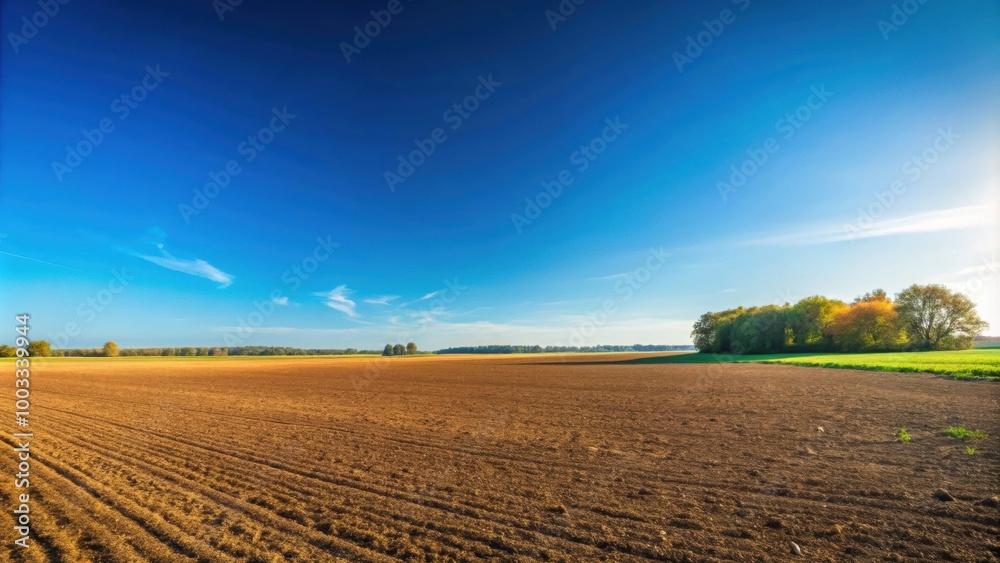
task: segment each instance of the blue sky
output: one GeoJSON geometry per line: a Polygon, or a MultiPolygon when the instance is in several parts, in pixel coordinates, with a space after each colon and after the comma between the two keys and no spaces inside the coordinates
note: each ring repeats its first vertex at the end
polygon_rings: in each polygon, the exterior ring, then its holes
{"type": "Polygon", "coordinates": [[[31,314],[33,335],[66,347],[92,347],[112,338],[123,346],[276,344],[309,347],[379,348],[386,342],[413,340],[424,348],[493,343],[570,344],[688,343],[692,320],[709,309],[793,301],[815,293],[848,299],[879,286],[893,293],[912,283],[944,283],[971,294],[995,335],[1000,329],[998,246],[1000,123],[1000,8],[995,2],[771,2],[731,0],[683,5],[587,1],[557,18],[560,3],[358,2],[346,7],[317,7],[314,2],[244,2],[220,15],[209,1],[66,3],[54,16],[40,16],[36,1],[4,1],[0,130],[0,311],[31,314]]]}

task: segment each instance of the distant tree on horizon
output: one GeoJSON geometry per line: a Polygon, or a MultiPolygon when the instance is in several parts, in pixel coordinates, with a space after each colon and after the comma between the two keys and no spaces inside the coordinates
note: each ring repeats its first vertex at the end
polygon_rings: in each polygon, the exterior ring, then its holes
{"type": "Polygon", "coordinates": [[[30,357],[49,357],[53,356],[53,351],[49,342],[44,340],[39,340],[30,342],[27,348],[30,357]]]}
{"type": "Polygon", "coordinates": [[[400,356],[405,355],[406,349],[405,351],[405,347],[401,344],[395,344],[392,348],[393,355],[397,355],[400,356]]]}
{"type": "Polygon", "coordinates": [[[116,342],[112,341],[107,341],[103,346],[103,355],[106,357],[118,357],[120,354],[119,348],[116,342]]]}
{"type": "Polygon", "coordinates": [[[390,344],[386,344],[382,354],[384,356],[390,356],[394,355],[394,353],[393,346],[390,344]]]}
{"type": "Polygon", "coordinates": [[[409,342],[406,346],[406,354],[411,355],[417,354],[418,350],[417,345],[413,342],[409,342]]]}

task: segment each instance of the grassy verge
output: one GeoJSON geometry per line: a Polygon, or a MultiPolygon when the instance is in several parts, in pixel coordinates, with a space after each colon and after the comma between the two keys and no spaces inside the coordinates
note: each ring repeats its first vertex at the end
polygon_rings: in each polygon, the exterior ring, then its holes
{"type": "Polygon", "coordinates": [[[772,354],[739,356],[707,354],[689,354],[637,359],[632,363],[671,363],[754,362],[788,364],[805,366],[917,373],[931,373],[951,376],[958,379],[974,379],[1000,381],[1000,349],[976,349],[957,351],[907,352],[856,354],[772,354]]]}

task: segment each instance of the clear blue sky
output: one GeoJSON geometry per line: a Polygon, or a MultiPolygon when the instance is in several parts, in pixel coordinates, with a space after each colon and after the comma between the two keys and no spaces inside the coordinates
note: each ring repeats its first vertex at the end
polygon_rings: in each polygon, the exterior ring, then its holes
{"type": "Polygon", "coordinates": [[[634,3],[586,2],[564,17],[553,18],[558,2],[505,2],[493,7],[461,2],[356,2],[348,9],[301,1],[270,3],[246,0],[220,18],[210,1],[71,1],[48,18],[32,0],[3,1],[0,127],[0,309],[8,316],[31,313],[33,335],[66,347],[93,347],[113,338],[122,346],[261,344],[373,348],[410,339],[425,348],[492,343],[565,344],[688,343],[692,320],[707,310],[790,301],[817,293],[846,299],[880,286],[893,293],[912,283],[945,282],[972,295],[995,335],[1000,329],[998,249],[1000,4],[976,1],[930,2],[894,17],[893,1],[634,3]],[[390,4],[398,13],[355,43],[356,32],[390,4]],[[228,185],[202,200],[194,195],[228,168],[228,185]],[[736,190],[730,185],[734,166],[752,172],[736,190]],[[567,181],[552,199],[543,189],[561,176],[567,181]],[[430,153],[415,155],[412,173],[399,163],[419,147],[430,153]]]}

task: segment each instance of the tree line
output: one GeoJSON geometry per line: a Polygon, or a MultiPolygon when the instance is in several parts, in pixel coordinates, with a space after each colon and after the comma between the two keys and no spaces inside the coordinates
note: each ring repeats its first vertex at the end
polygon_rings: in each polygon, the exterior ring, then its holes
{"type": "MultiPolygon", "coordinates": [[[[61,349],[52,349],[50,344],[44,340],[35,340],[28,345],[29,356],[40,357],[107,357],[130,356],[281,356],[379,354],[378,350],[361,350],[352,348],[340,349],[305,349],[289,347],[269,346],[215,347],[177,347],[155,348],[121,348],[113,341],[109,341],[101,348],[61,349]]],[[[6,345],[0,345],[0,357],[14,357],[16,348],[6,345]]]]}
{"type": "Polygon", "coordinates": [[[702,352],[744,354],[791,352],[863,352],[913,350],[949,350],[970,348],[974,338],[989,326],[977,314],[974,303],[964,294],[952,291],[940,284],[922,285],[914,284],[890,298],[884,290],[878,289],[858,297],[850,304],[821,296],[808,297],[794,304],[743,307],[704,314],[695,323],[691,334],[696,348],[702,352]]]}
{"type": "Polygon", "coordinates": [[[382,352],[382,356],[392,356],[413,355],[418,353],[418,348],[416,344],[411,342],[405,345],[399,344],[386,344],[382,352]]]}
{"type": "Polygon", "coordinates": [[[692,345],[647,345],[635,344],[633,345],[600,345],[579,347],[575,346],[547,346],[543,347],[538,345],[490,345],[459,347],[455,347],[439,350],[437,354],[516,354],[539,353],[576,353],[599,352],[636,352],[669,351],[692,350],[692,345]]]}

